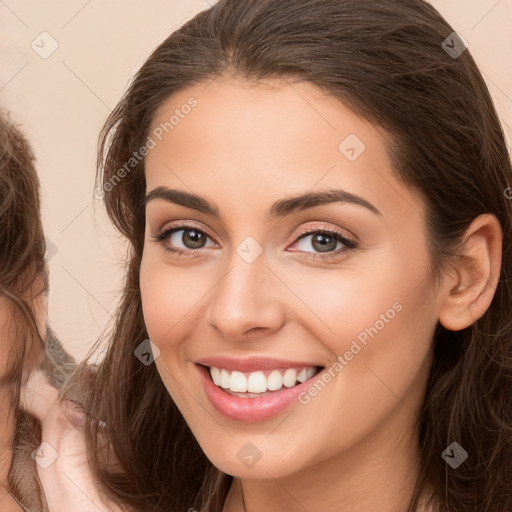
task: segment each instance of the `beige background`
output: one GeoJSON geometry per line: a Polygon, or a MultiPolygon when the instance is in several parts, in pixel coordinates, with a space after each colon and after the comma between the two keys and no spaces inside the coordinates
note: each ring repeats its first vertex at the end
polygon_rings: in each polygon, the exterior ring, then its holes
{"type": "MultiPolygon", "coordinates": [[[[0,104],[7,109],[29,137],[36,153],[43,192],[43,218],[49,245],[51,284],[49,311],[52,325],[69,351],[81,360],[112,317],[121,285],[122,269],[118,258],[123,254],[120,240],[110,227],[103,212],[101,202],[92,200],[97,136],[108,113],[120,97],[129,80],[153,48],[173,31],[198,12],[209,7],[207,0],[151,0],[147,2],[128,0],[56,0],[51,3],[21,0],[0,0],[0,104]],[[55,52],[46,58],[40,57],[52,49],[52,45],[59,45],[55,52]]],[[[504,124],[510,147],[512,138],[512,0],[436,0],[431,2],[469,44],[470,50],[483,72],[504,124]]]]}

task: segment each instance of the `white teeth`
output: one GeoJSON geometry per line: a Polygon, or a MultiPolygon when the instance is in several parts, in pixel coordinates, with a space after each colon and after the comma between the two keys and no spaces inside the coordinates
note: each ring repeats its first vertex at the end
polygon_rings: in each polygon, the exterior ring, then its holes
{"type": "Polygon", "coordinates": [[[260,393],[264,393],[267,389],[267,380],[263,372],[259,371],[260,372],[255,372],[251,373],[248,379],[247,388],[247,392],[260,393]]]}
{"type": "Polygon", "coordinates": [[[230,381],[229,390],[236,392],[247,392],[247,379],[243,373],[237,371],[233,371],[230,377],[230,381]]]}
{"type": "Polygon", "coordinates": [[[287,369],[283,377],[283,382],[284,386],[288,387],[292,387],[295,385],[297,378],[297,372],[294,368],[290,368],[288,369],[287,369]]]}
{"type": "Polygon", "coordinates": [[[213,382],[224,389],[237,393],[249,393],[256,394],[280,390],[283,386],[290,388],[294,386],[298,383],[304,382],[316,374],[316,367],[293,368],[272,370],[269,374],[267,370],[267,377],[263,371],[257,371],[248,373],[244,373],[239,371],[230,371],[215,367],[211,367],[210,372],[213,382]]]}
{"type": "Polygon", "coordinates": [[[272,390],[272,391],[281,389],[283,385],[283,382],[281,373],[277,370],[273,370],[267,378],[267,386],[268,390],[272,390]]]}
{"type": "Polygon", "coordinates": [[[305,368],[299,372],[297,376],[297,380],[302,383],[306,381],[308,377],[307,376],[307,369],[305,368]]]}
{"type": "Polygon", "coordinates": [[[214,382],[217,386],[220,386],[221,384],[221,372],[218,368],[214,367],[213,366],[210,370],[211,375],[214,382]]]}
{"type": "Polygon", "coordinates": [[[230,387],[230,375],[228,371],[223,369],[221,371],[221,384],[220,382],[221,387],[225,389],[229,389],[230,387]]]}

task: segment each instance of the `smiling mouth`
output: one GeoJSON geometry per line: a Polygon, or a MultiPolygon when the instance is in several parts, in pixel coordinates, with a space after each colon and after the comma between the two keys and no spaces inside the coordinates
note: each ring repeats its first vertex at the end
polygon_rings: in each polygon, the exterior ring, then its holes
{"type": "Polygon", "coordinates": [[[319,366],[314,366],[265,370],[261,370],[250,372],[244,372],[216,367],[209,367],[203,365],[209,373],[211,379],[216,386],[231,395],[246,398],[254,398],[278,391],[284,388],[292,388],[305,382],[319,373],[325,367],[319,366]]]}

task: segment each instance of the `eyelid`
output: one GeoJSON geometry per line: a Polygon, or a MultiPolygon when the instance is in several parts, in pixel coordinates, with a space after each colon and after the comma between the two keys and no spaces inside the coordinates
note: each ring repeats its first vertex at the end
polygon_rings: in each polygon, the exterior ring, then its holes
{"type": "MultiPolygon", "coordinates": [[[[314,230],[334,232],[354,243],[359,242],[358,237],[346,230],[341,231],[340,228],[328,226],[319,222],[317,222],[300,228],[295,234],[293,238],[293,242],[303,235],[310,233],[314,230]]],[[[165,231],[181,227],[184,228],[190,228],[192,227],[204,232],[206,234],[213,240],[218,243],[215,238],[208,229],[203,224],[196,225],[196,221],[175,221],[172,225],[167,228],[165,227],[167,222],[162,224],[157,230],[158,235],[165,231]]]]}
{"type": "MultiPolygon", "coordinates": [[[[152,235],[157,237],[168,231],[176,231],[180,229],[180,228],[186,230],[191,228],[203,232],[216,243],[218,244],[215,238],[208,229],[203,225],[194,221],[175,221],[170,225],[166,225],[169,223],[163,223],[161,227],[158,228],[156,234],[152,235]]],[[[196,252],[201,249],[197,249],[193,251],[196,252]]]]}
{"type": "MultiPolygon", "coordinates": [[[[331,233],[339,236],[347,249],[353,250],[358,247],[359,241],[357,237],[351,234],[349,235],[343,232],[340,228],[327,226],[318,222],[303,227],[296,232],[290,245],[294,245],[305,236],[310,236],[316,233],[321,232],[331,233]]],[[[182,230],[197,230],[202,232],[217,244],[215,237],[210,234],[209,230],[201,225],[200,227],[195,225],[195,221],[176,221],[167,227],[165,222],[159,229],[156,234],[151,235],[154,240],[163,244],[165,239],[172,233],[182,230]]],[[[166,250],[174,253],[186,255],[194,254],[199,255],[203,254],[206,248],[191,249],[171,248],[167,247],[166,250]]],[[[335,256],[339,254],[340,250],[323,253],[308,253],[306,250],[305,254],[313,255],[318,258],[327,258],[335,256]]],[[[291,251],[294,252],[305,252],[303,251],[291,251]]]]}
{"type": "Polygon", "coordinates": [[[347,230],[343,231],[339,228],[335,227],[327,226],[324,224],[317,223],[313,223],[303,227],[294,235],[294,241],[298,240],[303,235],[308,234],[312,234],[312,232],[320,231],[329,232],[335,233],[351,242],[351,243],[356,244],[359,242],[358,238],[350,232],[347,232],[347,230]]]}

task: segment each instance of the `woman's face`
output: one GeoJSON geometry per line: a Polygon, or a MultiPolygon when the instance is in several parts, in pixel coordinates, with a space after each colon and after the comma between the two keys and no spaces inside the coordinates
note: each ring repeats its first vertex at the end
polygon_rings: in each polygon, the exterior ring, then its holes
{"type": "Polygon", "coordinates": [[[146,162],[147,193],[145,242],[140,278],[144,317],[150,339],[155,346],[156,365],[164,383],[207,456],[221,471],[241,477],[262,478],[285,476],[330,459],[356,453],[377,459],[389,453],[415,420],[422,401],[431,361],[430,348],[441,302],[430,281],[423,203],[418,196],[395,179],[380,131],[311,84],[270,81],[263,87],[243,82],[218,80],[188,88],[168,100],[154,118],[150,134],[153,141],[146,162]],[[332,190],[330,197],[317,196],[332,190]]]}
{"type": "MultiPolygon", "coordinates": [[[[39,340],[32,336],[28,336],[26,340],[22,339],[23,335],[23,330],[29,327],[21,325],[16,325],[16,322],[20,322],[19,315],[17,315],[14,307],[7,298],[0,296],[0,376],[5,375],[8,371],[12,370],[12,356],[13,352],[19,350],[18,344],[26,342],[25,357],[23,367],[25,374],[25,379],[28,378],[29,372],[33,370],[40,364],[43,351],[43,348],[39,340]]],[[[28,292],[22,297],[32,307],[39,334],[44,338],[46,329],[47,315],[46,276],[44,275],[36,277],[28,292]]]]}

